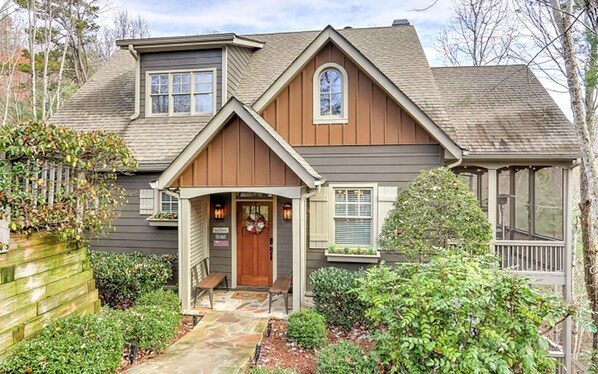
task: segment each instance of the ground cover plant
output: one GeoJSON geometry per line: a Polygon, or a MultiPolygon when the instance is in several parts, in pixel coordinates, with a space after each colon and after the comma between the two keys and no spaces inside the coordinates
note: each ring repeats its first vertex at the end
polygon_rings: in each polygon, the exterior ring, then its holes
{"type": "Polygon", "coordinates": [[[448,168],[442,167],[421,172],[408,186],[399,193],[391,211],[387,214],[379,239],[379,244],[382,250],[401,252],[413,261],[424,261],[435,254],[449,242],[452,248],[474,254],[488,253],[491,239],[491,227],[476,198],[464,183],[448,168]]]}
{"type": "Polygon", "coordinates": [[[163,288],[172,275],[172,266],[168,259],[162,256],[138,253],[117,253],[98,251],[90,251],[90,260],[100,298],[103,304],[115,308],[125,308],[131,305],[142,295],[163,288]]]}
{"type": "Polygon", "coordinates": [[[317,374],[342,374],[349,373],[372,374],[377,374],[379,370],[376,360],[371,355],[355,344],[346,340],[342,340],[337,343],[327,346],[317,354],[317,374]]]}

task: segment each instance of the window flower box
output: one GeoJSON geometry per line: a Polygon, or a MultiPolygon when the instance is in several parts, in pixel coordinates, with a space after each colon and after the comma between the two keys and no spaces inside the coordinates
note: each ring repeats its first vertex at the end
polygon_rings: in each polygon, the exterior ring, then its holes
{"type": "Polygon", "coordinates": [[[332,245],[324,252],[328,262],[337,262],[360,263],[377,263],[380,259],[381,255],[379,250],[377,250],[373,247],[341,247],[336,245],[332,245]]]}
{"type": "Polygon", "coordinates": [[[148,223],[150,226],[161,227],[178,227],[178,216],[176,212],[158,212],[153,215],[147,218],[148,223]]]}

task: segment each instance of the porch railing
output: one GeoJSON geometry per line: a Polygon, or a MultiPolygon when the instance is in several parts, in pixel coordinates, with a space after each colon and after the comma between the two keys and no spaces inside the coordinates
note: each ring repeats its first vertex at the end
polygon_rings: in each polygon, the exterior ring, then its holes
{"type": "Polygon", "coordinates": [[[496,255],[501,259],[502,267],[521,272],[538,272],[542,273],[551,272],[564,272],[565,260],[565,243],[562,241],[534,241],[512,240],[498,240],[494,242],[496,255]]]}

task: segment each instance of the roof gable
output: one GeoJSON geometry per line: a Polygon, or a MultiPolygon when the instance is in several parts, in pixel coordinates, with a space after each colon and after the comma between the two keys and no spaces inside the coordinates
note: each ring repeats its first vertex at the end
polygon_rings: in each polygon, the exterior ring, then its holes
{"type": "Polygon", "coordinates": [[[331,42],[346,55],[375,82],[390,96],[403,107],[406,112],[420,123],[425,130],[455,158],[460,158],[462,153],[460,147],[417,105],[404,93],[366,57],[345,38],[330,26],[327,26],[284,71],[255,102],[252,107],[259,112],[265,109],[270,102],[280,93],[305,66],[327,43],[331,42]]]}
{"type": "MultiPolygon", "coordinates": [[[[161,175],[158,180],[158,188],[166,188],[176,186],[182,182],[178,179],[188,171],[189,166],[197,160],[201,162],[202,153],[219,134],[223,128],[237,115],[242,123],[238,122],[239,131],[251,130],[255,135],[256,140],[252,152],[263,152],[258,157],[270,166],[270,162],[280,171],[282,166],[285,173],[283,180],[270,177],[265,178],[241,178],[249,185],[273,185],[281,182],[283,186],[295,183],[293,177],[289,175],[289,171],[311,188],[324,182],[321,176],[273,129],[256,112],[240,103],[236,98],[232,98],[227,103],[208,124],[187,146],[161,175]]],[[[214,172],[214,179],[219,179],[213,183],[220,183],[227,185],[226,179],[222,177],[222,170],[214,172]]],[[[236,161],[232,160],[230,165],[243,166],[237,162],[242,162],[243,155],[239,155],[236,161]]],[[[202,184],[203,180],[193,178],[202,184]]],[[[233,185],[239,185],[238,179],[233,185]]],[[[211,184],[208,179],[206,186],[211,184]]],[[[183,176],[183,182],[187,179],[183,176]]]]}

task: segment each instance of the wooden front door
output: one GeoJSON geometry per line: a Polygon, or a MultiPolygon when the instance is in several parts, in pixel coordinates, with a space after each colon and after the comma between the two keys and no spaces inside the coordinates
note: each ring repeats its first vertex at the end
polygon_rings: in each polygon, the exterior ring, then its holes
{"type": "Polygon", "coordinates": [[[256,286],[267,287],[272,285],[272,217],[273,213],[272,208],[272,202],[268,201],[254,201],[250,202],[237,202],[237,284],[240,286],[256,286]],[[260,233],[258,227],[253,234],[248,228],[248,220],[250,216],[254,226],[262,226],[260,233]]]}

